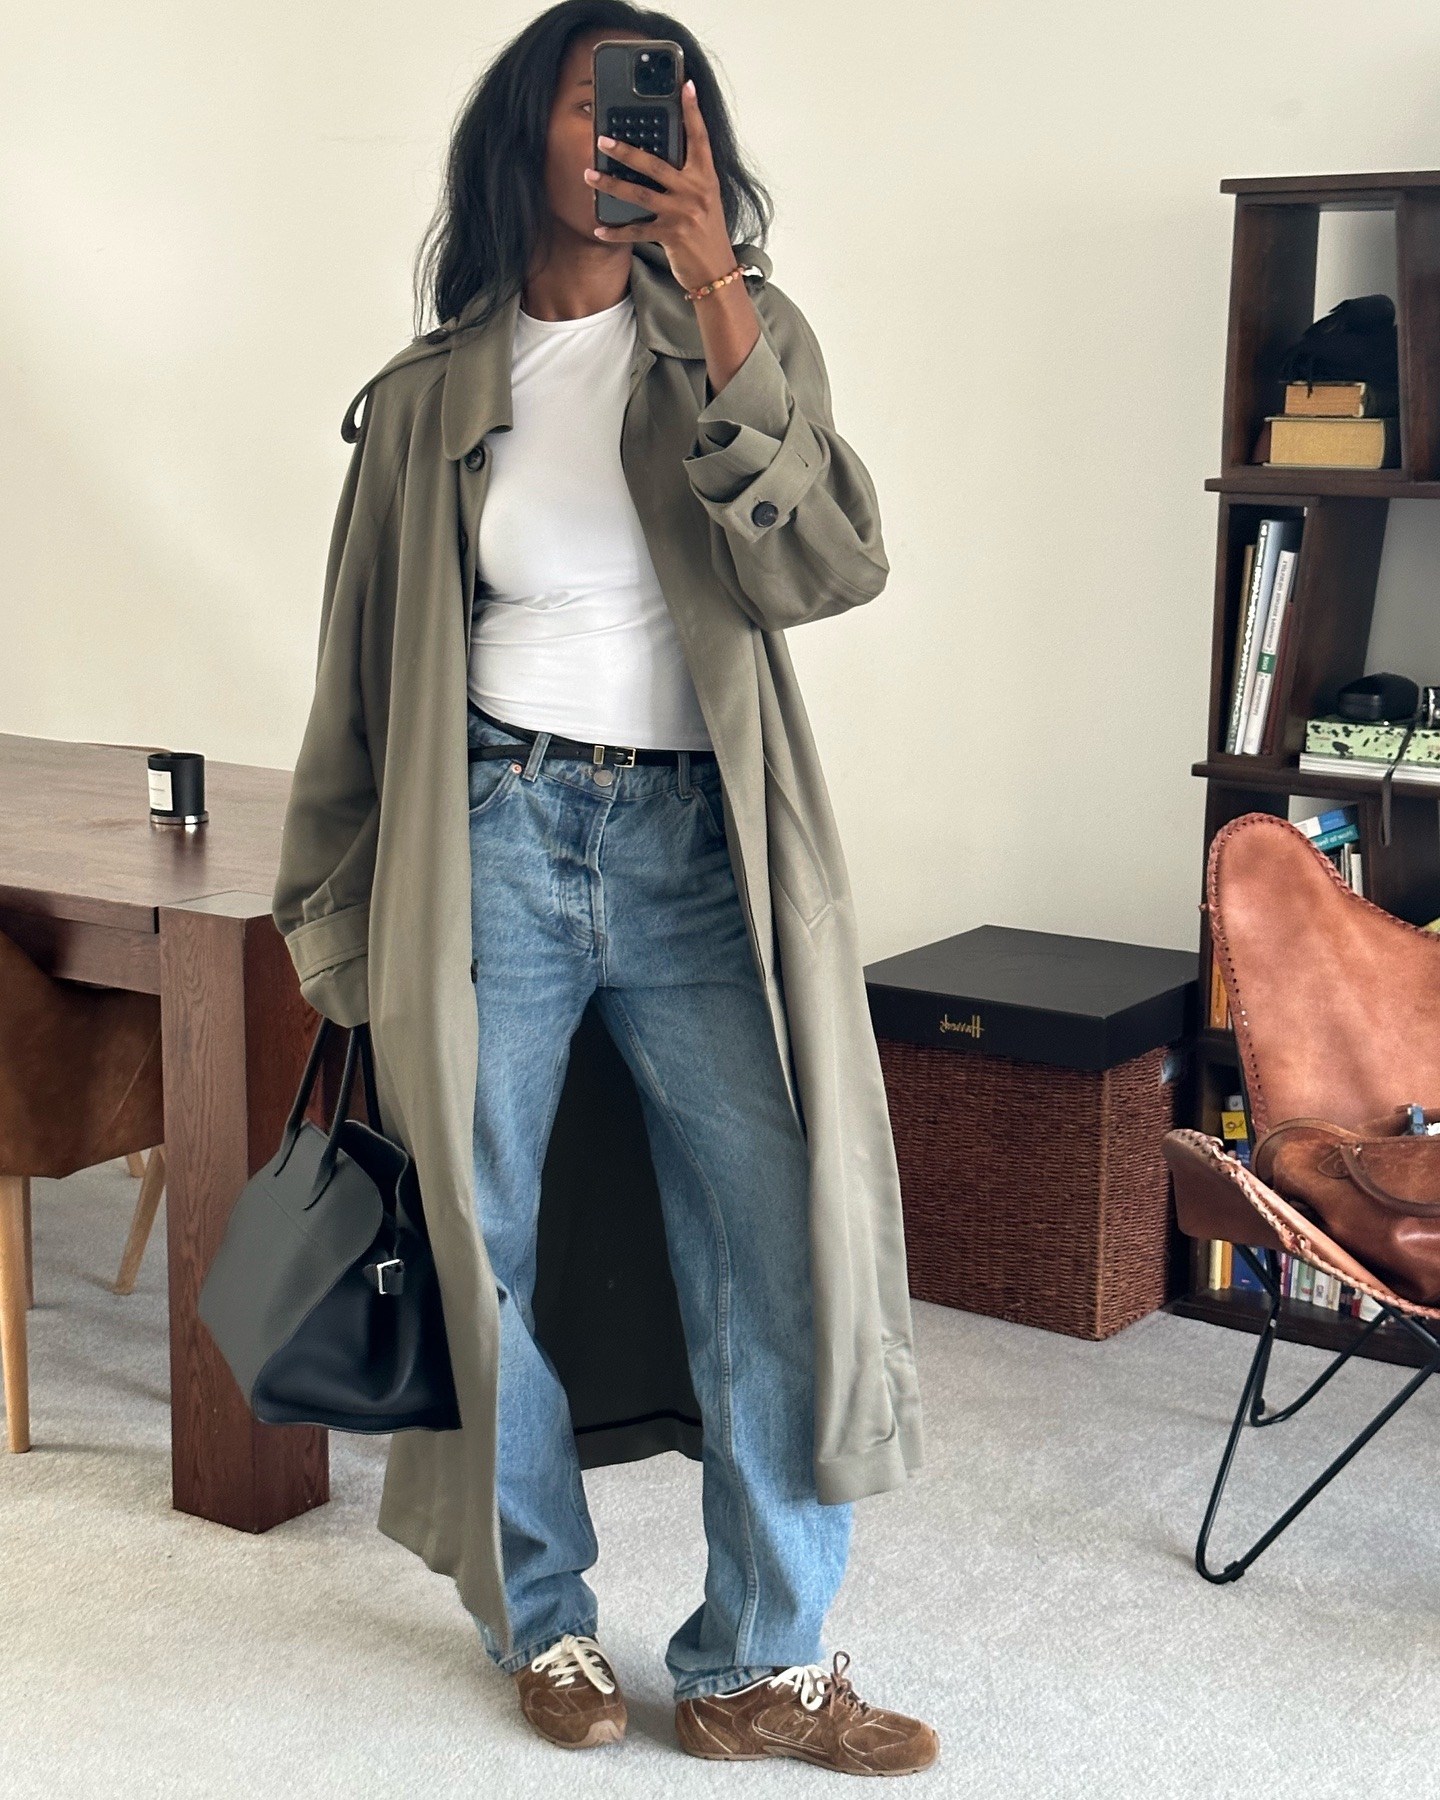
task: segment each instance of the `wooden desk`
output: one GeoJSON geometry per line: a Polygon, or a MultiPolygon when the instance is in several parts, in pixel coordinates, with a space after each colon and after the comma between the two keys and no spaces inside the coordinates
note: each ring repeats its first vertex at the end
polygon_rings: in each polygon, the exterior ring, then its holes
{"type": "Polygon", "coordinates": [[[0,734],[0,928],[56,976],[160,994],[166,1131],[173,1500],[176,1509],[248,1531],[261,1532],[328,1499],[328,1442],[323,1430],[258,1425],[195,1312],[198,1292],[241,1187],[272,1154],[298,1082],[317,1017],[301,998],[292,965],[270,915],[289,773],[213,762],[206,766],[209,823],[190,832],[150,825],[145,749],[73,743],[0,734]]]}

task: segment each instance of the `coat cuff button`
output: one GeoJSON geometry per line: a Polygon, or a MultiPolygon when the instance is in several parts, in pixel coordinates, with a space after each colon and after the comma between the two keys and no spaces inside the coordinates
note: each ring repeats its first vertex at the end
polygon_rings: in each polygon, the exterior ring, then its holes
{"type": "Polygon", "coordinates": [[[764,529],[773,525],[779,517],[778,509],[775,504],[767,500],[762,500],[753,507],[750,515],[752,524],[759,528],[764,529]]]}
{"type": "Polygon", "coordinates": [[[485,447],[480,443],[467,452],[463,460],[467,469],[472,473],[478,472],[485,462],[485,447]]]}

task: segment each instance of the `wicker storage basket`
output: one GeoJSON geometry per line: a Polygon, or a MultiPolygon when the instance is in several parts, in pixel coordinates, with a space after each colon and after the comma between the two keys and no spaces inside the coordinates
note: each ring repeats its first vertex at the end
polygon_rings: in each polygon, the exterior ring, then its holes
{"type": "Polygon", "coordinates": [[[1159,1307],[1165,1299],[1170,1202],[1160,1139],[1173,1123],[1174,1087],[1161,1081],[1166,1052],[1158,1047],[1101,1072],[928,1047],[881,1037],[879,1042],[900,1171],[912,1295],[922,1299],[1088,1339],[1103,1339],[1159,1307]]]}

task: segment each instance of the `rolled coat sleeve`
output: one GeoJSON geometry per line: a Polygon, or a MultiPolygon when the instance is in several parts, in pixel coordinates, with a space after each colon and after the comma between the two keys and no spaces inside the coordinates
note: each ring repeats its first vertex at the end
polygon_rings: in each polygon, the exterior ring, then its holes
{"type": "Polygon", "coordinates": [[[699,414],[694,451],[684,462],[691,488],[711,518],[714,566],[744,611],[762,628],[777,630],[838,613],[876,597],[889,575],[874,487],[859,457],[834,429],[828,380],[815,335],[794,305],[770,289],[760,337],[741,368],[699,414]]]}

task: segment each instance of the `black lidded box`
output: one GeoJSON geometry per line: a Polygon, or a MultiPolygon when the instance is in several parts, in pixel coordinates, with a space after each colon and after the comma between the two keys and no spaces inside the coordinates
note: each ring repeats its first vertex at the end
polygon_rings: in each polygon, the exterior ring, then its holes
{"type": "Polygon", "coordinates": [[[986,925],[870,965],[865,970],[872,1022],[878,1038],[1095,1072],[1110,1069],[1151,1049],[1186,1038],[1195,1026],[1198,961],[1196,953],[986,925]]]}

